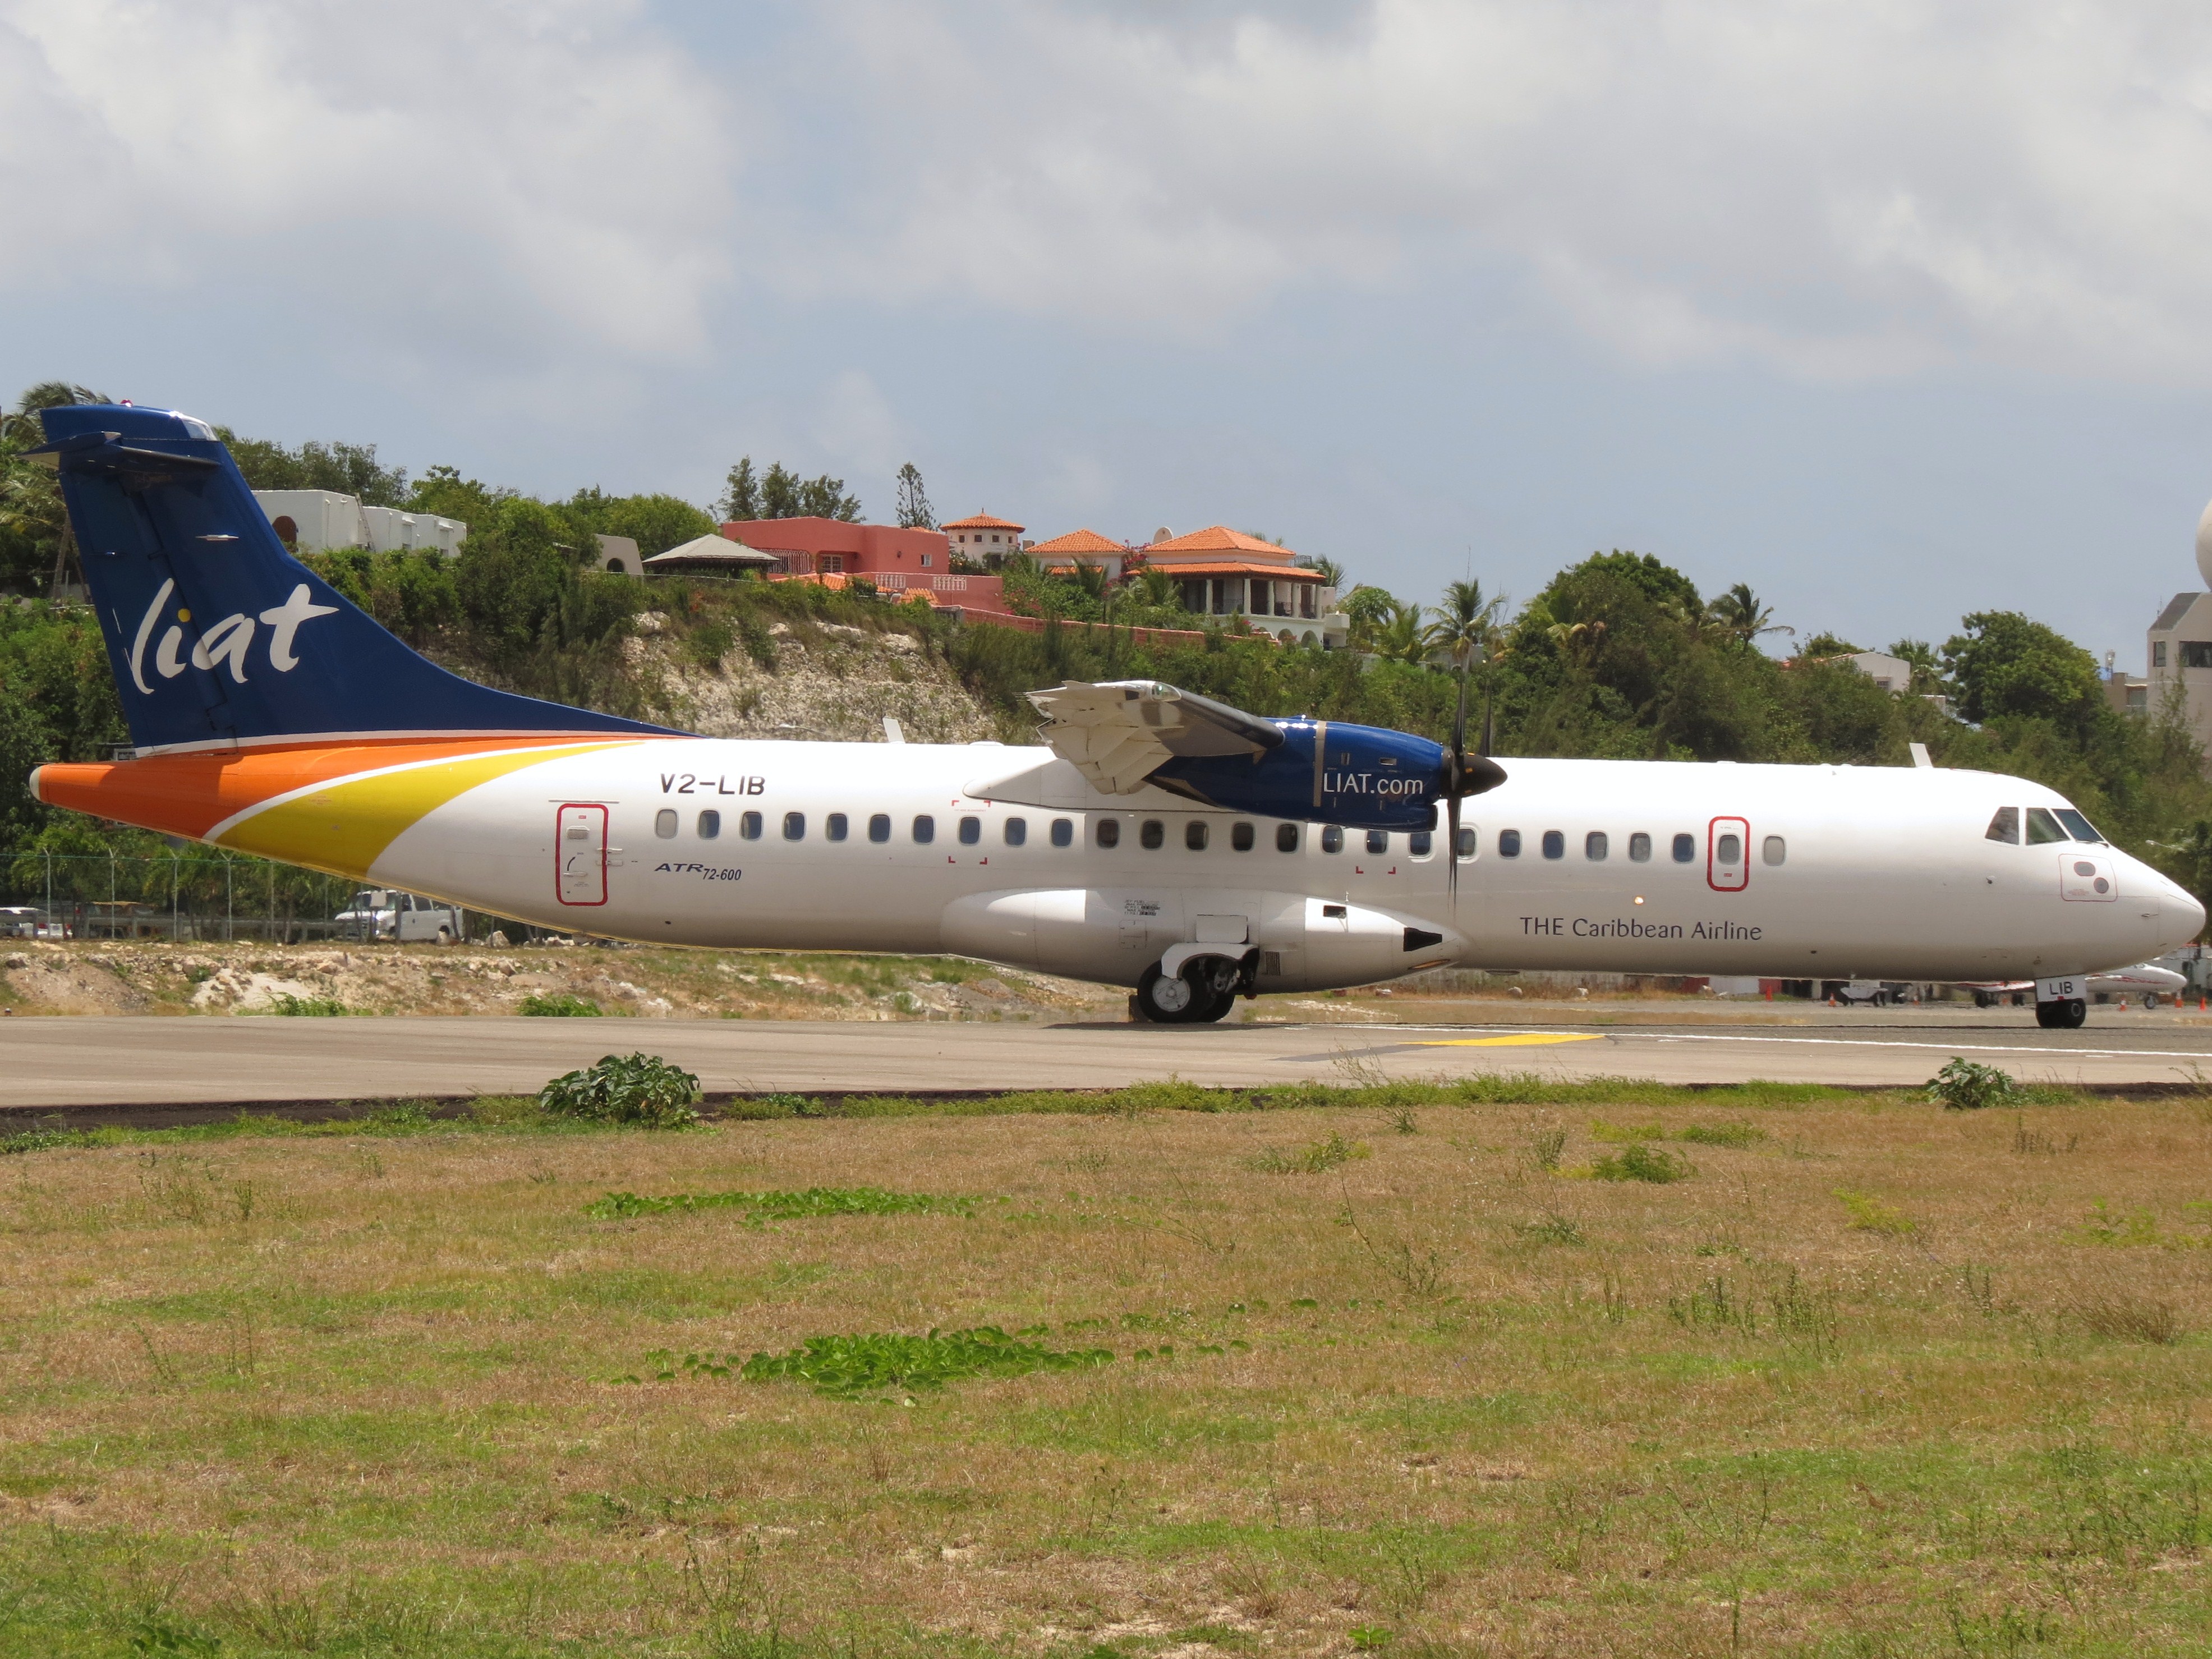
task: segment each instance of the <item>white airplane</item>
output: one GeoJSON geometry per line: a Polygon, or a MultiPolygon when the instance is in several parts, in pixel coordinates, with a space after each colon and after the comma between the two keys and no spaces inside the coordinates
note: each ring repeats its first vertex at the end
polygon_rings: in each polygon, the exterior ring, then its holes
{"type": "Polygon", "coordinates": [[[137,750],[113,763],[43,765],[31,784],[40,801],[553,927],[679,945],[957,953],[1136,989],[1139,1009],[1161,1022],[1216,1020],[1239,994],[1346,987],[1442,965],[1838,979],[2034,980],[2042,1024],[2080,1025],[2091,972],[2148,958],[2196,936],[2205,912],[2186,891],[2112,845],[2056,793],[2016,778],[1942,769],[1485,759],[1408,734],[1306,718],[1261,719],[1156,683],[1066,685],[1032,695],[1045,720],[1041,746],[813,744],[714,740],[493,690],[451,676],[408,649],[286,553],[212,430],[191,416],[124,404],[50,409],[39,459],[58,472],[137,750]]]}
{"type": "MultiPolygon", "coordinates": [[[[2155,1008],[2162,996],[2170,1005],[2178,1004],[2189,987],[2185,975],[2148,962],[2087,975],[2085,991],[2090,996],[2118,995],[2124,1002],[2130,994],[2137,997],[2142,1008],[2155,1008]]],[[[1971,992],[1978,1006],[1987,1007],[2002,1004],[2016,995],[2024,999],[2036,989],[2033,979],[2002,981],[1966,982],[1962,988],[1971,992]]]]}

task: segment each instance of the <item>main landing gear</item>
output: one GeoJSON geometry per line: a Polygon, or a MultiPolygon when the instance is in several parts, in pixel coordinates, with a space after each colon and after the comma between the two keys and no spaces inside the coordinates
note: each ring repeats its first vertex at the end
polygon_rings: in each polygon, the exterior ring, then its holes
{"type": "Polygon", "coordinates": [[[2038,1025],[2045,1029],[2068,1030],[2079,1029],[2085,1024],[2087,1006],[2085,998],[2075,998],[2039,1002],[2035,1006],[2038,1025]]]}
{"type": "Polygon", "coordinates": [[[1157,963],[1146,970],[1131,1003],[1139,1018],[1153,1024],[1216,1023],[1229,1012],[1240,991],[1247,988],[1244,964],[1235,959],[1219,957],[1205,957],[1190,959],[1177,975],[1165,975],[1157,963]]]}

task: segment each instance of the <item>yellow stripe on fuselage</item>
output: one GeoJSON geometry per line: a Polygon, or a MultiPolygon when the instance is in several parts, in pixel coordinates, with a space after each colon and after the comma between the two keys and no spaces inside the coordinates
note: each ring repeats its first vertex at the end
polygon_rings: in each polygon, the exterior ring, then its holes
{"type": "Polygon", "coordinates": [[[422,818],[471,788],[532,765],[611,746],[603,743],[516,750],[412,766],[337,781],[252,812],[214,838],[219,845],[354,878],[364,878],[392,841],[422,818]]]}

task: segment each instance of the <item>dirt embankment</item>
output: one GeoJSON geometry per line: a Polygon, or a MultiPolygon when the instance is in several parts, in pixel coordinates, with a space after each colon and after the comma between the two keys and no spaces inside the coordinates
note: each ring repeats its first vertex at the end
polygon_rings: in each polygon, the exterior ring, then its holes
{"type": "Polygon", "coordinates": [[[268,1014],[271,1013],[516,1014],[569,998],[613,1017],[1014,1020],[1109,1016],[1123,1007],[1123,993],[961,960],[804,953],[686,951],[647,948],[537,945],[493,951],[465,946],[128,941],[57,944],[17,941],[0,951],[0,1009],[10,1014],[268,1014]]]}

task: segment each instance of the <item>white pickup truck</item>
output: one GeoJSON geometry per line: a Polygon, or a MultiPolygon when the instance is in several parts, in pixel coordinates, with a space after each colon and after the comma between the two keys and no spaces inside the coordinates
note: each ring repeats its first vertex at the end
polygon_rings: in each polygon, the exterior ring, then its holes
{"type": "Polygon", "coordinates": [[[341,924],[351,924],[370,937],[407,942],[457,943],[465,938],[465,915],[461,910],[429,897],[394,890],[362,890],[355,896],[351,907],[333,918],[341,924]]]}

